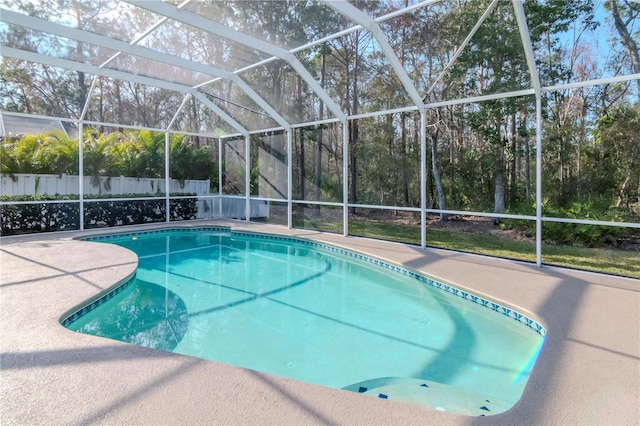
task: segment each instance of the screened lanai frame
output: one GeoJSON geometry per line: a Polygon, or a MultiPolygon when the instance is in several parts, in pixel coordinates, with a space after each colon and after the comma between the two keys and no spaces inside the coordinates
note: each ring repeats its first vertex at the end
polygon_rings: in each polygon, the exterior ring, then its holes
{"type": "MultiPolygon", "coordinates": [[[[92,200],[85,197],[83,189],[83,130],[85,126],[104,126],[151,130],[165,133],[164,194],[166,221],[170,221],[169,205],[170,199],[169,137],[173,133],[214,138],[224,141],[233,138],[244,138],[245,159],[251,158],[251,136],[282,130],[286,134],[287,174],[286,199],[252,196],[250,189],[250,161],[245,161],[245,220],[250,221],[251,201],[280,202],[287,204],[287,227],[293,228],[293,205],[301,203],[342,209],[342,230],[346,237],[349,229],[349,208],[382,209],[420,213],[421,247],[425,249],[427,242],[427,214],[450,214],[536,221],[536,265],[542,265],[542,222],[549,221],[593,225],[640,228],[640,224],[542,216],[542,97],[545,92],[636,80],[640,79],[640,74],[623,75],[545,87],[540,80],[522,0],[511,0],[529,72],[529,87],[524,90],[427,103],[394,51],[381,28],[384,22],[438,2],[434,0],[420,1],[382,16],[373,17],[346,1],[317,0],[318,6],[330,8],[353,24],[343,30],[292,48],[280,46],[230,27],[189,10],[190,6],[198,5],[196,1],[168,2],[136,0],[123,1],[159,16],[160,20],[133,39],[125,41],[29,16],[6,9],[0,9],[0,22],[24,28],[95,45],[113,53],[105,60],[95,64],[2,45],[2,56],[94,75],[90,93],[94,90],[98,76],[137,83],[178,92],[184,95],[182,105],[164,129],[85,120],[90,100],[90,95],[78,119],[53,117],[62,121],[75,123],[79,130],[79,199],[71,201],[54,200],[49,203],[79,203],[80,229],[84,229],[84,203],[92,200]],[[427,157],[427,110],[448,105],[478,103],[502,98],[532,96],[535,100],[535,215],[524,215],[484,212],[432,209],[427,207],[426,179],[427,157]],[[420,207],[411,207],[349,203],[349,165],[347,161],[349,150],[349,121],[371,117],[416,111],[420,117],[420,207]],[[412,105],[369,113],[348,115],[316,80],[296,56],[297,53],[357,31],[368,31],[390,66],[412,105]],[[342,127],[342,201],[338,202],[293,199],[293,132],[297,129],[337,122],[342,127]],[[145,47],[142,42],[166,21],[192,27],[248,49],[260,52],[260,60],[238,69],[229,70],[145,47]],[[327,109],[327,118],[294,123],[289,121],[243,79],[240,74],[274,60],[285,61],[327,109]],[[229,81],[237,87],[272,120],[273,127],[250,130],[212,100],[204,88],[220,80],[229,81]],[[191,132],[173,129],[174,122],[189,99],[195,99],[234,130],[225,136],[209,132],[191,132]],[[173,79],[147,75],[106,67],[109,63],[116,60],[121,54],[163,64],[184,72],[186,81],[177,82],[173,79]],[[197,77],[202,75],[214,77],[203,80],[197,77]]],[[[500,0],[493,0],[433,83],[445,78],[447,71],[500,0]]],[[[210,197],[222,196],[222,167],[218,167],[218,194],[210,197]]],[[[223,163],[220,142],[218,148],[218,165],[223,163]]],[[[3,112],[3,114],[21,116],[16,113],[3,112]]],[[[27,202],[9,202],[4,204],[31,203],[27,202]]]]}

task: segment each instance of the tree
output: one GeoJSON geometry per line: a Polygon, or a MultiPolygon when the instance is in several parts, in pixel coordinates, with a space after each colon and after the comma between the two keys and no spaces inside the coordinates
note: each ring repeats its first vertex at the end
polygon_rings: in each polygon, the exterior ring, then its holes
{"type": "MultiPolygon", "coordinates": [[[[529,70],[524,55],[518,27],[513,14],[511,3],[500,1],[478,30],[452,67],[453,77],[464,76],[465,94],[478,95],[519,90],[530,86],[529,70]]],[[[505,207],[505,194],[510,192],[512,202],[517,198],[515,188],[506,189],[506,184],[515,185],[514,173],[517,162],[514,157],[518,152],[517,125],[518,115],[529,110],[527,98],[511,98],[481,102],[468,116],[472,129],[491,147],[488,151],[493,163],[492,173],[494,192],[494,212],[501,213],[505,207]],[[507,180],[508,163],[512,171],[507,180]]],[[[566,30],[575,21],[593,22],[593,5],[583,0],[560,1],[554,0],[543,2],[528,2],[524,4],[531,40],[538,52],[545,42],[549,52],[555,51],[560,39],[558,34],[566,30]]],[[[475,6],[483,10],[488,2],[472,1],[461,17],[461,25],[469,29],[475,22],[475,6]]],[[[543,81],[552,80],[564,74],[567,70],[541,66],[543,81]]],[[[537,58],[544,58],[540,65],[544,64],[545,54],[539,54],[537,58]]]]}
{"type": "MultiPolygon", "coordinates": [[[[27,73],[19,71],[28,65],[24,61],[3,59],[2,78],[7,82],[9,91],[21,85],[34,96],[13,97],[10,103],[11,110],[65,117],[78,117],[86,102],[89,86],[85,73],[80,71],[62,71],[46,65],[29,64],[27,73]]],[[[103,34],[108,29],[119,28],[120,24],[111,13],[113,7],[111,3],[100,0],[41,0],[37,2],[26,0],[14,0],[12,6],[28,15],[47,20],[54,14],[57,19],[72,27],[103,34]]],[[[3,43],[25,50],[53,52],[61,57],[83,62],[88,58],[99,57],[97,48],[81,41],[69,41],[55,37],[47,37],[36,31],[26,30],[10,26],[8,31],[3,34],[3,43]]]]}
{"type": "MultiPolygon", "coordinates": [[[[640,15],[640,3],[615,0],[608,0],[606,3],[607,8],[610,10],[614,21],[615,27],[620,36],[621,42],[625,49],[630,59],[633,73],[640,73],[640,55],[637,40],[640,35],[640,30],[637,28],[635,34],[633,33],[632,24],[640,15]]],[[[640,93],[640,79],[636,81],[638,89],[638,93],[640,93]]]]}
{"type": "Polygon", "coordinates": [[[103,188],[108,191],[110,187],[110,177],[115,176],[117,172],[114,169],[112,160],[113,156],[112,153],[121,135],[120,133],[100,133],[94,129],[87,129],[84,134],[83,139],[83,156],[84,174],[90,177],[90,182],[93,186],[98,188],[101,195],[103,188]],[[103,183],[100,178],[104,176],[108,177],[103,183]]]}
{"type": "Polygon", "coordinates": [[[597,126],[594,132],[596,147],[601,148],[594,152],[593,164],[590,169],[592,174],[591,179],[597,183],[605,184],[595,190],[602,193],[612,192],[616,199],[615,206],[619,207],[623,206],[627,211],[631,211],[630,203],[640,195],[640,135],[640,103],[634,106],[628,105],[622,105],[609,109],[597,122],[597,126]]]}
{"type": "Polygon", "coordinates": [[[182,185],[186,179],[209,179],[213,178],[217,183],[217,168],[212,160],[212,152],[208,146],[199,148],[185,136],[181,135],[173,134],[170,137],[170,175],[172,179],[177,179],[182,185]]]}
{"type": "Polygon", "coordinates": [[[2,153],[2,174],[12,175],[18,173],[60,174],[65,173],[77,173],[78,157],[78,142],[70,139],[61,131],[55,131],[48,134],[30,134],[18,139],[12,139],[1,145],[2,153]]]}

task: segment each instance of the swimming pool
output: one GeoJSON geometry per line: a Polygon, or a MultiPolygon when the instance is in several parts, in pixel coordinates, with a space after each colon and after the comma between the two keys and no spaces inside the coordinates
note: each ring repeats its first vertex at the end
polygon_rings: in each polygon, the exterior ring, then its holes
{"type": "Polygon", "coordinates": [[[519,399],[544,339],[545,329],[526,315],[398,266],[321,243],[287,237],[232,231],[221,227],[157,231],[92,238],[126,247],[139,254],[137,277],[66,316],[62,323],[72,330],[244,367],[303,381],[468,415],[489,415],[506,411],[519,399]]]}

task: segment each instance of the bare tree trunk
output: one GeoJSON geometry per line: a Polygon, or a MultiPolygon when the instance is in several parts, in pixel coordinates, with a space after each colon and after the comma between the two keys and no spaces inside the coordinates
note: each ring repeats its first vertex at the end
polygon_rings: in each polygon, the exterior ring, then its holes
{"type": "Polygon", "coordinates": [[[529,137],[528,134],[525,138],[524,143],[525,168],[525,182],[526,198],[528,204],[531,200],[531,177],[530,152],[529,137]]]}
{"type": "MultiPolygon", "coordinates": [[[[198,113],[198,109],[195,100],[192,99],[190,103],[190,112],[192,124],[192,128],[194,132],[197,132],[200,128],[199,118],[198,113]]],[[[192,137],[196,148],[200,148],[200,137],[198,136],[192,137]]]]}
{"type": "MultiPolygon", "coordinates": [[[[226,144],[223,139],[218,139],[218,143],[221,144],[220,151],[220,157],[218,160],[218,167],[222,169],[221,178],[222,176],[222,182],[219,182],[218,191],[219,189],[221,195],[225,193],[225,187],[227,178],[226,175],[226,144]]],[[[217,202],[222,203],[221,198],[217,202]]]]}
{"type": "MultiPolygon", "coordinates": [[[[350,175],[351,176],[350,201],[352,203],[357,203],[357,163],[356,146],[359,135],[359,132],[357,120],[353,120],[348,122],[350,126],[349,137],[350,175]]],[[[355,116],[358,112],[358,50],[360,33],[358,30],[355,34],[355,44],[354,53],[355,55],[353,71],[353,78],[352,82],[353,86],[353,91],[351,113],[355,116]]],[[[350,210],[351,214],[355,214],[357,209],[353,206],[350,210]]]]}
{"type": "Polygon", "coordinates": [[[626,201],[625,205],[627,209],[628,211],[629,209],[629,197],[624,195],[627,193],[627,188],[629,183],[631,179],[631,175],[629,174],[628,174],[624,181],[619,190],[618,197],[616,204],[616,207],[620,207],[625,199],[626,201]]]}
{"type": "MultiPolygon", "coordinates": [[[[358,135],[358,129],[357,122],[352,120],[353,121],[349,121],[349,160],[350,182],[350,203],[355,203],[357,200],[357,192],[356,188],[357,184],[357,163],[356,146],[358,135]]],[[[356,208],[351,206],[350,211],[351,215],[356,213],[356,208]]]]}
{"type": "MultiPolygon", "coordinates": [[[[455,106],[450,106],[445,108],[445,116],[448,112],[448,123],[454,123],[459,122],[457,128],[448,128],[450,151],[450,180],[452,183],[456,182],[457,177],[456,170],[456,159],[453,150],[462,142],[462,127],[461,114],[457,118],[455,112],[455,106]]],[[[449,194],[450,200],[454,200],[454,188],[455,184],[449,185],[449,194]]]]}
{"type": "Polygon", "coordinates": [[[510,135],[511,163],[509,181],[509,197],[510,205],[513,206],[516,201],[517,197],[517,161],[518,157],[517,152],[517,138],[516,119],[516,115],[517,114],[513,113],[510,118],[511,121],[510,126],[510,135]]]}
{"type": "Polygon", "coordinates": [[[403,183],[402,181],[403,189],[403,197],[404,205],[407,206],[409,205],[409,184],[408,167],[409,169],[407,158],[407,148],[406,121],[406,116],[403,112],[401,115],[401,153],[402,157],[401,161],[402,167],[402,171],[403,183]]]}
{"type": "Polygon", "coordinates": [[[427,208],[432,208],[433,206],[433,198],[431,192],[431,178],[432,172],[431,170],[433,161],[426,161],[426,168],[425,175],[426,173],[425,185],[425,189],[427,200],[427,208]]]}
{"type": "MultiPolygon", "coordinates": [[[[121,94],[121,90],[120,82],[118,81],[114,81],[114,84],[116,93],[117,115],[118,123],[122,123],[124,122],[123,115],[124,117],[123,110],[124,107],[121,94]]],[[[125,130],[121,127],[117,130],[121,132],[125,130]]]]}
{"type": "MultiPolygon", "coordinates": [[[[409,192],[408,171],[406,141],[406,114],[401,112],[401,153],[402,157],[401,161],[402,167],[403,189],[403,198],[405,206],[409,206],[409,192]]],[[[403,67],[405,66],[405,48],[404,44],[407,38],[407,26],[403,26],[401,34],[401,47],[400,60],[403,67]]],[[[408,0],[405,0],[404,7],[408,7],[408,0]]]]}
{"type": "Polygon", "coordinates": [[[298,154],[299,180],[298,179],[299,191],[300,200],[304,200],[306,197],[305,182],[306,178],[305,159],[304,134],[304,129],[300,128],[299,131],[299,141],[298,141],[300,148],[298,154]]]}
{"type": "MultiPolygon", "coordinates": [[[[501,143],[496,143],[494,147],[495,160],[494,167],[494,213],[503,213],[505,205],[504,201],[505,199],[505,193],[504,180],[505,176],[504,167],[504,155],[501,143]]],[[[500,140],[501,137],[501,127],[499,123],[496,123],[497,136],[500,140]]],[[[495,226],[500,223],[500,218],[494,217],[493,222],[495,226]]]]}
{"type": "MultiPolygon", "coordinates": [[[[615,26],[621,38],[621,42],[625,48],[631,59],[632,67],[634,73],[640,73],[640,55],[637,43],[632,34],[630,34],[626,24],[622,19],[616,0],[610,0],[609,2],[615,26]]],[[[639,92],[640,92],[640,80],[636,80],[639,92]]]]}
{"type": "MultiPolygon", "coordinates": [[[[445,197],[440,176],[438,164],[437,147],[439,130],[435,130],[437,131],[431,133],[431,147],[432,167],[435,185],[438,198],[439,209],[443,210],[446,209],[445,201],[445,197]]],[[[440,222],[443,222],[447,220],[447,215],[443,213],[440,213],[440,222]]]]}
{"type": "MultiPolygon", "coordinates": [[[[321,198],[322,168],[322,154],[323,138],[324,134],[323,130],[323,126],[321,123],[317,136],[316,146],[315,177],[315,192],[314,201],[319,202],[321,198]]],[[[323,89],[325,85],[326,67],[326,55],[323,50],[321,58],[321,86],[323,89]]],[[[319,106],[319,120],[322,121],[324,117],[324,105],[321,99],[319,106]]],[[[315,216],[320,217],[320,205],[316,204],[314,208],[315,216]]]]}
{"type": "MultiPolygon", "coordinates": [[[[501,168],[496,170],[495,179],[494,204],[494,213],[504,213],[504,174],[501,168]]],[[[492,220],[495,225],[500,224],[500,218],[496,217],[492,220]]]]}
{"type": "MultiPolygon", "coordinates": [[[[104,114],[104,107],[105,109],[104,102],[104,84],[103,79],[100,75],[100,77],[96,77],[98,78],[100,94],[98,100],[98,113],[99,119],[102,123],[106,122],[104,114]]],[[[104,132],[101,125],[101,132],[104,132]]]]}
{"type": "MultiPolygon", "coordinates": [[[[86,76],[84,72],[76,71],[79,90],[78,95],[78,107],[80,112],[83,109],[87,100],[88,92],[88,88],[86,85],[86,76]]],[[[74,15],[77,20],[77,27],[80,29],[84,29],[84,20],[83,22],[84,15],[77,4],[73,6],[74,10],[74,15]]],[[[83,52],[84,50],[84,43],[79,40],[76,46],[76,58],[78,62],[84,62],[85,60],[83,52]]]]}

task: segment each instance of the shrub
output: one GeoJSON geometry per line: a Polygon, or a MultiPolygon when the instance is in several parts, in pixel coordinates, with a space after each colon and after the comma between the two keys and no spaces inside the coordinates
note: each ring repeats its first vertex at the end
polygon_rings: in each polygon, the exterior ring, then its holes
{"type": "MultiPolygon", "coordinates": [[[[22,201],[37,201],[42,203],[28,204],[8,204],[0,206],[0,235],[7,235],[79,229],[79,203],[50,202],[54,201],[63,201],[78,200],[78,196],[40,195],[32,196],[4,196],[0,197],[1,202],[22,201]]],[[[124,225],[165,221],[165,198],[148,200],[124,200],[90,201],[84,202],[84,218],[85,228],[110,227],[124,225]]],[[[195,219],[197,213],[197,206],[195,198],[170,199],[170,217],[171,221],[195,219]]],[[[125,198],[132,198],[148,196],[144,194],[128,194],[120,197],[125,198]]],[[[171,194],[171,196],[193,196],[196,194],[171,194]]],[[[109,198],[113,196],[96,196],[95,198],[109,198]]]]}
{"type": "MultiPolygon", "coordinates": [[[[544,240],[550,243],[577,246],[596,247],[613,243],[624,234],[624,228],[609,226],[548,221],[544,221],[542,225],[542,234],[544,240]]],[[[604,204],[588,200],[581,202],[574,202],[568,208],[552,207],[546,198],[542,204],[544,216],[549,217],[611,221],[622,221],[621,215],[614,210],[606,208],[604,204]]],[[[528,235],[535,235],[535,222],[506,219],[504,223],[504,227],[521,229],[528,235]]],[[[520,207],[518,213],[523,214],[535,215],[535,207],[531,206],[520,207]]]]}
{"type": "Polygon", "coordinates": [[[57,201],[78,200],[77,196],[28,195],[26,196],[4,196],[0,197],[1,202],[19,201],[31,201],[42,202],[35,204],[17,204],[0,206],[1,235],[7,235],[36,232],[46,232],[79,229],[79,211],[77,203],[49,203],[49,201],[57,201]]]}

